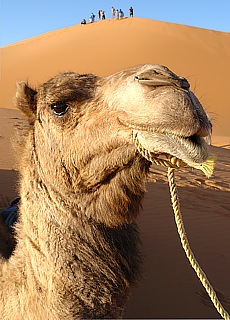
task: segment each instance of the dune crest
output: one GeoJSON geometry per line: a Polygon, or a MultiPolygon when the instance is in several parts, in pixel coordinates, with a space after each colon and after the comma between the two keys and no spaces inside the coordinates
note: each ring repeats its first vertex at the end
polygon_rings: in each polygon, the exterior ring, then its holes
{"type": "Polygon", "coordinates": [[[230,34],[216,31],[140,18],[128,18],[122,20],[110,19],[86,25],[77,25],[50,32],[1,48],[2,64],[2,80],[0,86],[1,95],[0,100],[0,107],[13,108],[12,101],[16,80],[27,80],[31,83],[40,84],[61,71],[70,71],[92,73],[104,76],[133,65],[145,63],[159,63],[173,69],[178,74],[186,76],[189,80],[193,89],[214,121],[214,135],[221,136],[230,136],[230,128],[228,121],[229,98],[228,93],[228,76],[230,72],[230,34]]]}

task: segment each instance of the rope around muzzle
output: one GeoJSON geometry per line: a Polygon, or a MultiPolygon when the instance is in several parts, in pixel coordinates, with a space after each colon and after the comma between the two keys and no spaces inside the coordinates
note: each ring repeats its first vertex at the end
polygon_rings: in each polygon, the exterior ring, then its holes
{"type": "MultiPolygon", "coordinates": [[[[184,162],[174,157],[169,156],[168,159],[162,159],[147,150],[142,147],[136,137],[134,137],[134,141],[138,151],[144,157],[148,160],[157,165],[162,165],[168,168],[168,180],[172,206],[173,210],[178,233],[180,238],[181,243],[187,257],[192,267],[195,271],[198,277],[209,296],[213,304],[220,315],[226,320],[230,320],[230,316],[228,313],[223,307],[218,298],[214,289],[207,278],[206,274],[204,272],[197,261],[192,251],[186,234],[182,216],[180,209],[180,204],[175,181],[175,177],[174,172],[176,168],[187,165],[184,162]]],[[[214,163],[214,158],[210,157],[203,167],[196,166],[196,168],[201,170],[208,176],[210,176],[213,169],[214,163]]]]}

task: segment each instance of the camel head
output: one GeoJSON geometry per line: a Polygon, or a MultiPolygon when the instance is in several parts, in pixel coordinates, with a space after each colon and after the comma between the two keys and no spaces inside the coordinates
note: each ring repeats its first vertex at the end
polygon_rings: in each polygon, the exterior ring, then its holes
{"type": "Polygon", "coordinates": [[[130,172],[130,184],[135,184],[135,175],[139,177],[137,170],[148,171],[150,163],[138,153],[135,141],[139,143],[145,149],[156,155],[171,155],[189,164],[204,162],[208,156],[208,148],[204,138],[210,135],[211,128],[210,123],[199,101],[191,91],[188,81],[184,78],[176,75],[167,68],[160,65],[140,65],[122,71],[107,77],[102,78],[89,74],[82,75],[71,72],[62,73],[51,79],[36,90],[32,89],[23,82],[19,82],[16,97],[17,106],[28,118],[30,125],[30,139],[26,139],[36,154],[37,166],[42,177],[60,189],[62,193],[79,190],[96,190],[104,187],[126,172],[130,172]],[[136,164],[136,170],[135,174],[129,170],[136,164]]]}
{"type": "Polygon", "coordinates": [[[123,112],[118,117],[121,123],[132,129],[134,134],[144,148],[155,154],[169,154],[178,158],[189,164],[204,162],[208,156],[208,148],[204,138],[211,134],[211,124],[197,97],[190,90],[190,86],[188,82],[185,78],[177,76],[166,67],[159,65],[145,65],[135,67],[117,74],[108,78],[107,83],[108,88],[106,95],[109,102],[109,106],[123,112]],[[119,105],[117,101],[119,95],[119,105]],[[117,88],[113,91],[114,86],[117,88]]]}

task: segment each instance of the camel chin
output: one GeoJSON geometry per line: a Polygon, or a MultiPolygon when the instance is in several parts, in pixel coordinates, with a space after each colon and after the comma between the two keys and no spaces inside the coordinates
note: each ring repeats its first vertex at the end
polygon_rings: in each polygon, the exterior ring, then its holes
{"type": "Polygon", "coordinates": [[[160,154],[169,155],[177,158],[185,163],[189,165],[197,164],[201,164],[207,160],[209,156],[208,145],[204,138],[196,135],[189,137],[183,137],[168,133],[149,132],[145,131],[137,130],[133,130],[133,136],[135,137],[136,143],[140,145],[144,149],[156,155],[160,154]]]}

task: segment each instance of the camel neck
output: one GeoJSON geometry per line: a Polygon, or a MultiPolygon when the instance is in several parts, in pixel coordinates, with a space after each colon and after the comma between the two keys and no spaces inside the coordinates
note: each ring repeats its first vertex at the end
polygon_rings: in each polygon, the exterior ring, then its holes
{"type": "MultiPolygon", "coordinates": [[[[57,184],[43,171],[48,169],[40,164],[36,155],[31,154],[30,158],[34,163],[24,166],[22,171],[21,188],[20,220],[18,230],[18,243],[13,261],[19,257],[20,263],[24,265],[35,284],[45,293],[52,291],[56,292],[55,298],[60,297],[63,303],[71,298],[71,304],[75,305],[76,301],[83,300],[89,309],[94,310],[96,305],[103,303],[104,308],[113,305],[123,306],[128,290],[136,281],[140,272],[139,237],[135,221],[145,189],[145,180],[149,166],[142,157],[131,158],[111,174],[98,176],[103,178],[97,179],[96,183],[91,179],[91,184],[82,186],[83,174],[76,171],[75,189],[65,189],[64,183],[57,184]],[[79,180],[77,174],[82,175],[79,180]]],[[[93,317],[100,317],[100,314],[95,315],[92,310],[93,317]]],[[[61,172],[65,175],[65,168],[61,172]]],[[[87,168],[86,172],[90,172],[87,168]]]]}
{"type": "MultiPolygon", "coordinates": [[[[64,304],[68,302],[74,305],[81,300],[92,313],[93,314],[95,307],[103,302],[103,308],[110,308],[112,304],[122,306],[127,297],[130,286],[134,285],[139,277],[140,269],[139,239],[138,230],[136,224],[132,223],[117,227],[109,227],[90,219],[67,214],[65,220],[61,219],[56,219],[57,214],[62,215],[66,214],[62,208],[57,208],[54,203],[51,208],[49,201],[40,201],[38,208],[34,210],[35,201],[39,201],[35,192],[33,201],[28,202],[24,200],[21,205],[21,210],[30,214],[26,217],[22,216],[23,240],[23,253],[25,256],[25,246],[27,251],[26,268],[30,269],[29,274],[33,274],[34,280],[44,292],[51,290],[55,291],[64,304]]],[[[101,310],[98,306],[97,310],[101,310]]],[[[96,317],[100,317],[99,313],[96,317]]]]}
{"type": "MultiPolygon", "coordinates": [[[[21,214],[21,225],[20,229],[23,234],[18,237],[25,239],[28,252],[31,257],[35,257],[30,261],[35,274],[38,269],[41,274],[41,260],[43,264],[43,268],[47,274],[47,270],[53,270],[58,281],[64,281],[68,288],[68,282],[72,289],[73,283],[78,284],[72,279],[81,273],[81,279],[79,280],[82,286],[89,275],[97,278],[99,273],[105,280],[105,287],[121,286],[125,288],[134,282],[139,269],[139,253],[138,245],[139,239],[136,224],[133,217],[128,224],[125,219],[125,223],[112,226],[102,222],[97,217],[99,213],[104,216],[112,214],[108,203],[103,206],[100,201],[100,193],[82,193],[81,197],[77,195],[70,194],[68,199],[63,199],[60,202],[60,195],[53,188],[48,185],[43,184],[41,180],[25,177],[22,178],[22,200],[20,208],[21,214]],[[128,244],[132,242],[132,247],[128,244]],[[95,214],[96,219],[92,218],[95,214]]],[[[141,199],[142,193],[136,199],[135,206],[141,199]]],[[[48,284],[48,280],[42,272],[42,277],[38,274],[38,278],[45,278],[48,284]]],[[[120,213],[121,217],[126,211],[120,213]]],[[[138,212],[132,212],[134,216],[138,212]]]]}

